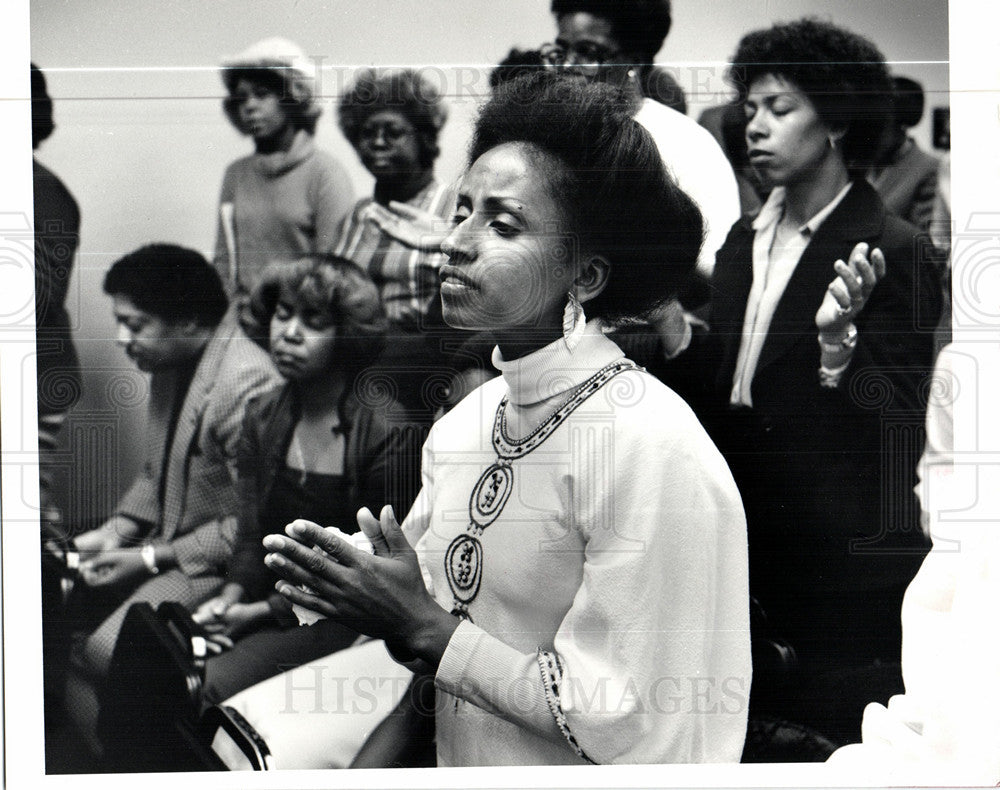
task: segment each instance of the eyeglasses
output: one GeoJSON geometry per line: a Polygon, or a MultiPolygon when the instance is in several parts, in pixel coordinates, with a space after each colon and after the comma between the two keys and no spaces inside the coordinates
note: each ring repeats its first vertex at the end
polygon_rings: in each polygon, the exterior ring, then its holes
{"type": "Polygon", "coordinates": [[[405,127],[395,123],[389,122],[387,123],[367,123],[362,126],[359,131],[359,138],[364,141],[369,142],[375,141],[380,137],[385,141],[391,143],[397,142],[402,139],[414,133],[412,128],[405,127]]]}
{"type": "Polygon", "coordinates": [[[593,42],[584,41],[577,44],[563,46],[557,43],[546,43],[540,49],[540,55],[545,65],[554,66],[574,65],[599,67],[612,62],[623,53],[619,50],[613,50],[593,42]]]}

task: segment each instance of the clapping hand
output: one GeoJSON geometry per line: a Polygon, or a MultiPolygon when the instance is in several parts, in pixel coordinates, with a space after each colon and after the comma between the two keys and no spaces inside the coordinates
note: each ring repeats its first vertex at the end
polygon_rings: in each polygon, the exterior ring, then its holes
{"type": "Polygon", "coordinates": [[[862,241],[853,248],[847,264],[842,260],[835,261],[834,268],[837,276],[830,282],[815,318],[816,325],[821,335],[831,337],[843,334],[852,322],[862,311],[876,285],[886,274],[886,261],[881,251],[876,248],[869,253],[869,245],[862,241]]]}
{"type": "Polygon", "coordinates": [[[267,565],[284,580],[277,583],[276,589],[291,602],[333,619],[356,631],[384,640],[398,650],[415,654],[436,666],[458,621],[436,603],[425,587],[415,552],[400,529],[391,507],[385,506],[377,520],[366,507],[357,513],[359,526],[375,547],[374,556],[358,549],[314,523],[299,519],[286,526],[284,535],[269,535],[264,540],[267,565]]]}

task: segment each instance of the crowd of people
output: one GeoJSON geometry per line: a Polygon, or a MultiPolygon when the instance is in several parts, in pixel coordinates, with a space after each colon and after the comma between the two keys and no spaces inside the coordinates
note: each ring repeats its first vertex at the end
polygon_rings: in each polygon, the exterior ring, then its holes
{"type": "MultiPolygon", "coordinates": [[[[44,545],[80,553],[75,587],[48,623],[46,677],[49,716],[65,715],[98,761],[116,748],[100,736],[101,705],[112,698],[120,629],[133,604],[180,603],[206,647],[200,705],[232,711],[269,746],[278,767],[708,762],[826,758],[836,747],[861,741],[864,706],[902,694],[902,599],[931,546],[914,492],[929,388],[949,257],[928,238],[939,164],[906,134],[923,112],[919,84],[893,76],[874,42],[832,23],[806,18],[746,33],[731,56],[732,102],[692,121],[681,88],[652,64],[671,28],[670,0],[552,0],[554,42],[512,55],[495,69],[469,144],[467,169],[455,185],[438,181],[433,170],[448,110],[445,98],[414,69],[360,69],[338,102],[338,126],[376,182],[372,196],[356,199],[342,164],[313,144],[321,113],[304,52],[284,38],[260,41],[221,67],[225,117],[254,144],[222,177],[214,259],[173,243],[151,243],[115,261],[103,279],[123,352],[151,378],[142,468],[105,522],[74,534],[45,518],[44,545]],[[297,671],[329,680],[360,699],[359,676],[395,683],[363,717],[290,715],[288,693],[297,671]],[[413,755],[412,743],[432,744],[430,757],[413,755]]],[[[41,240],[37,246],[40,434],[49,445],[71,403],[47,398],[54,373],[80,375],[61,301],[72,260],[58,267],[41,240]]],[[[79,209],[59,179],[36,163],[36,206],[78,224],[79,209]]],[[[36,126],[45,117],[44,78],[33,66],[36,126]]]]}

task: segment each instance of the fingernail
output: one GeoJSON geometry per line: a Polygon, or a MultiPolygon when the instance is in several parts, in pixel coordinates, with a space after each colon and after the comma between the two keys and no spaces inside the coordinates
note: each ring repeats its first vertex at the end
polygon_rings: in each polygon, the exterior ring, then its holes
{"type": "Polygon", "coordinates": [[[265,563],[269,565],[282,566],[285,564],[284,558],[280,555],[276,554],[268,554],[265,558],[265,563]]]}
{"type": "Polygon", "coordinates": [[[297,522],[293,522],[287,526],[286,531],[293,533],[293,534],[301,536],[306,534],[306,529],[304,525],[296,521],[297,522]]]}
{"type": "Polygon", "coordinates": [[[285,548],[285,543],[284,539],[276,535],[270,535],[265,537],[263,542],[265,547],[279,550],[285,548]]]}

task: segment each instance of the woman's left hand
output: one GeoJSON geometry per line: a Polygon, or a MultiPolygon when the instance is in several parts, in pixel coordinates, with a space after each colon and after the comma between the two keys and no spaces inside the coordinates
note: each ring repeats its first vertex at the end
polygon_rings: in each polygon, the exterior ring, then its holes
{"type": "Polygon", "coordinates": [[[358,523],[375,548],[375,556],[355,548],[315,523],[299,519],[288,525],[284,535],[270,535],[264,538],[267,565],[284,580],[276,584],[276,589],[291,602],[329,617],[359,632],[378,638],[419,657],[436,667],[458,621],[436,603],[425,587],[415,552],[403,534],[390,507],[385,506],[378,521],[366,508],[358,512],[358,523]],[[298,585],[305,585],[311,592],[300,589],[298,585]]]}
{"type": "Polygon", "coordinates": [[[882,252],[877,248],[869,252],[868,243],[862,242],[855,246],[849,258],[849,264],[840,259],[834,264],[835,278],[829,285],[815,319],[816,325],[821,335],[837,335],[843,333],[852,322],[862,311],[878,281],[885,277],[886,263],[882,252]]]}

